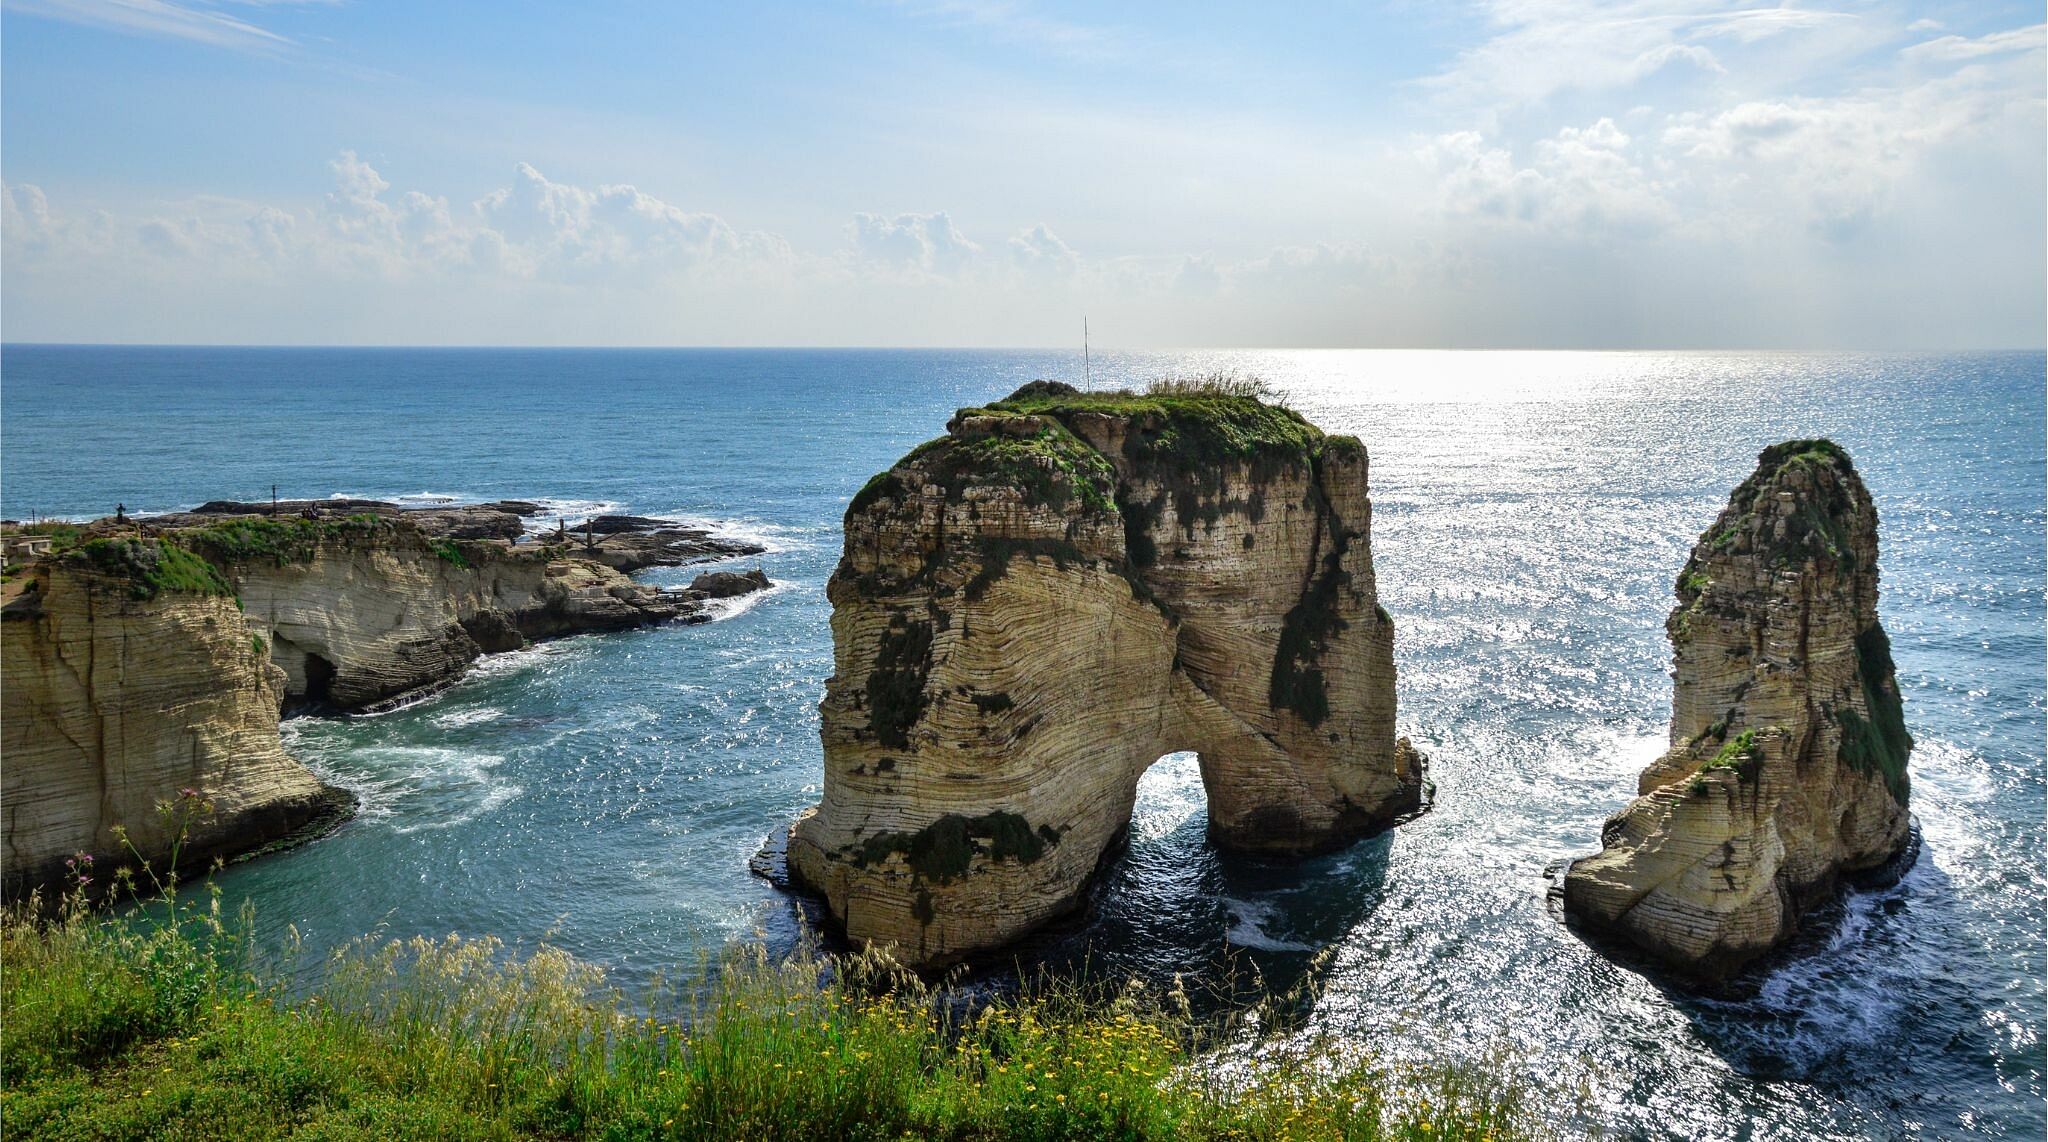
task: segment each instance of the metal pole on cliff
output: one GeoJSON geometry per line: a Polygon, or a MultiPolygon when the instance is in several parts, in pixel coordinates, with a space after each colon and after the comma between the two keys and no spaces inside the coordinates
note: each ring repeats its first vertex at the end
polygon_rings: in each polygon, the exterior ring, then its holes
{"type": "Polygon", "coordinates": [[[272,489],[272,509],[271,516],[276,517],[278,506],[278,490],[277,485],[273,484],[272,489]]]}
{"type": "Polygon", "coordinates": [[[1084,386],[1088,391],[1092,391],[1092,366],[1089,353],[1088,342],[1088,325],[1087,318],[1084,314],[1084,386]]]}

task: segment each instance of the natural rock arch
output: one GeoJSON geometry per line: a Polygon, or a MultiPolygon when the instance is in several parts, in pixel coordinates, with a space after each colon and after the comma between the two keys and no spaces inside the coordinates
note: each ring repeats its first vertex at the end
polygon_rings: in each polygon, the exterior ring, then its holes
{"type": "Polygon", "coordinates": [[[930,965],[1001,945],[1075,906],[1129,821],[1140,775],[1164,754],[1190,749],[1200,757],[1213,837],[1234,849],[1295,856],[1338,847],[1419,809],[1425,789],[1420,756],[1394,735],[1393,621],[1378,604],[1370,551],[1366,451],[1354,437],[1327,436],[1296,414],[1244,396],[1084,394],[1041,381],[988,408],[961,410],[944,437],[920,446],[856,495],[847,513],[844,556],[830,584],[836,667],[821,708],[825,763],[823,799],[791,828],[791,876],[826,896],[832,916],[854,940],[890,946],[911,962],[930,965]]]}

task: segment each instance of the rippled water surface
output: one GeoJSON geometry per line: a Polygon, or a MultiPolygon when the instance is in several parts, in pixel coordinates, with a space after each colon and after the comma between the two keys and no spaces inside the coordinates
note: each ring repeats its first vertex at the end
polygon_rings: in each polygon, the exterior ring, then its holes
{"type": "MultiPolygon", "coordinates": [[[[1116,384],[1217,366],[1259,371],[1323,428],[1360,434],[1372,453],[1373,543],[1383,601],[1397,619],[1401,727],[1430,755],[1439,798],[1431,815],[1341,853],[1294,866],[1245,861],[1211,849],[1193,757],[1169,756],[1145,776],[1128,856],[1111,874],[1089,924],[1039,943],[1033,955],[1117,972],[1315,983],[1309,1026],[1380,1045],[1472,1054],[1503,1048],[1622,1137],[1775,1138],[2043,1136],[2044,370],[2041,353],[1953,356],[1277,352],[1098,355],[1095,375],[1116,384]],[[1850,448],[1879,505],[1884,599],[1915,749],[1913,799],[1926,844],[1898,887],[1854,896],[1748,1001],[1691,1000],[1589,950],[1546,909],[1544,867],[1586,850],[1664,740],[1670,692],[1663,622],[1686,550],[1768,442],[1825,433],[1850,448]]],[[[317,949],[371,930],[551,938],[633,983],[685,970],[733,938],[794,939],[792,906],[746,869],[754,849],[819,791],[816,703],[831,665],[826,583],[850,493],[951,414],[1039,376],[1072,377],[1077,362],[1061,354],[984,352],[503,351],[101,349],[6,347],[0,485],[9,517],[178,508],[225,495],[545,497],[704,520],[763,540],[776,589],[706,626],[573,638],[489,660],[464,684],[429,703],[377,718],[288,722],[288,747],[364,800],[363,816],[326,842],[230,871],[228,894],[253,899],[269,932],[294,923],[317,949]]]]}

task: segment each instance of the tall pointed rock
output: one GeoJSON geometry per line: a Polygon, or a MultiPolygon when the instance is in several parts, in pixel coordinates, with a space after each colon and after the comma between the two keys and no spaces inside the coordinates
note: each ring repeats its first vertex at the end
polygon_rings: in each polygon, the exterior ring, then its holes
{"type": "Polygon", "coordinates": [[[1566,913],[1581,925],[1635,945],[1684,976],[1724,979],[1792,936],[1803,913],[1832,895],[1842,877],[1883,868],[1910,844],[1907,761],[1913,742],[1905,727],[1888,637],[1878,619],[1877,517],[1869,495],[1845,451],[1828,440],[1795,440],[1771,446],[1696,545],[1676,585],[1678,604],[1666,623],[1676,663],[1670,749],[1640,776],[1638,798],[1603,828],[1601,853],[1572,863],[1563,881],[1566,913]]]}

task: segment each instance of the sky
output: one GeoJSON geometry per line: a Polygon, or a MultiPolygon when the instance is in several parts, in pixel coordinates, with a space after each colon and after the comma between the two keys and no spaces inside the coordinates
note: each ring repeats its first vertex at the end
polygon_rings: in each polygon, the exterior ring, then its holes
{"type": "Polygon", "coordinates": [[[230,0],[0,0],[0,336],[9,341],[437,345],[1072,346],[1085,319],[1098,347],[1938,349],[2041,347],[2047,308],[2043,7],[2038,4],[1668,0],[1104,5],[992,0],[707,5],[230,0]]]}

